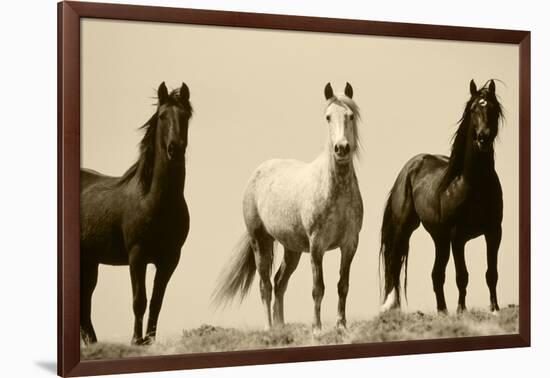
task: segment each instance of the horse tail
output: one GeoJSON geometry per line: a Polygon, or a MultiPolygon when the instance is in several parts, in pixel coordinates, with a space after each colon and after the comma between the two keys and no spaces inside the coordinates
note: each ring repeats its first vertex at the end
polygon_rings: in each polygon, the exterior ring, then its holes
{"type": "Polygon", "coordinates": [[[414,209],[412,191],[410,183],[409,171],[410,165],[414,160],[413,158],[410,163],[405,166],[398,177],[391,191],[386,204],[383,216],[381,231],[381,244],[379,254],[379,264],[383,266],[384,276],[382,299],[384,303],[383,310],[400,307],[401,275],[402,269],[404,272],[404,281],[403,290],[406,299],[407,287],[407,270],[409,250],[409,239],[412,233],[419,225],[419,219],[414,209]],[[399,211],[394,211],[394,209],[399,209],[399,211]],[[391,294],[392,298],[388,298],[391,294]]]}
{"type": "MultiPolygon", "coordinates": [[[[395,287],[396,282],[392,274],[392,267],[401,260],[397,258],[395,248],[393,248],[393,242],[395,238],[395,228],[391,206],[392,198],[392,193],[390,193],[384,211],[381,232],[381,238],[379,256],[379,266],[383,266],[384,276],[384,283],[381,279],[382,297],[383,304],[387,299],[389,295],[395,287]]],[[[396,290],[399,291],[399,286],[396,290]]]]}
{"type": "Polygon", "coordinates": [[[216,306],[225,305],[231,301],[237,294],[240,294],[240,302],[246,297],[250,289],[256,270],[256,265],[250,237],[247,232],[240,240],[235,249],[235,254],[230,265],[222,273],[218,281],[217,286],[212,296],[212,301],[216,306]]]}

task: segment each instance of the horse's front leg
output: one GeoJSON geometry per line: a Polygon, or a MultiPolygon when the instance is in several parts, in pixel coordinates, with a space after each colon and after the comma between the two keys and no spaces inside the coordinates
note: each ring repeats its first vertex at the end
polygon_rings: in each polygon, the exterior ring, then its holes
{"type": "Polygon", "coordinates": [[[456,282],[459,293],[457,313],[461,313],[466,311],[466,299],[467,287],[469,279],[469,275],[466,264],[464,251],[465,245],[465,241],[460,238],[456,238],[452,240],[452,250],[455,267],[456,277],[456,282]]]}
{"type": "Polygon", "coordinates": [[[322,326],[320,314],[321,310],[321,304],[324,294],[325,289],[324,285],[323,274],[323,266],[322,266],[324,251],[318,247],[313,247],[313,243],[311,243],[312,247],[310,251],[311,257],[311,263],[313,279],[313,284],[312,295],[314,302],[313,332],[316,333],[320,331],[322,326]]]}
{"type": "Polygon", "coordinates": [[[487,261],[486,282],[488,286],[490,294],[490,311],[494,313],[500,310],[497,299],[496,287],[498,279],[498,272],[497,268],[498,258],[498,253],[501,240],[502,232],[500,225],[497,228],[485,234],[487,249],[487,261]]]}
{"type": "Polygon", "coordinates": [[[438,313],[447,314],[447,307],[444,294],[445,272],[450,255],[450,240],[445,237],[435,238],[436,253],[434,265],[432,271],[432,275],[433,289],[436,295],[437,309],[438,313]]]}
{"type": "Polygon", "coordinates": [[[133,310],[135,319],[134,322],[134,331],[131,343],[135,345],[141,345],[143,342],[143,318],[147,306],[146,287],[146,268],[147,264],[142,260],[139,252],[139,248],[135,247],[130,254],[129,264],[133,297],[133,310]]]}
{"type": "Polygon", "coordinates": [[[337,325],[336,323],[337,328],[346,328],[346,303],[349,286],[349,277],[351,264],[357,249],[358,240],[357,237],[352,244],[341,247],[340,278],[338,284],[338,293],[339,299],[338,304],[337,325]]]}
{"type": "Polygon", "coordinates": [[[149,313],[147,325],[146,335],[143,340],[143,344],[151,344],[155,341],[159,314],[162,306],[163,300],[168,283],[177,265],[178,260],[167,263],[159,264],[156,266],[156,270],[152,294],[149,307],[149,313]]]}

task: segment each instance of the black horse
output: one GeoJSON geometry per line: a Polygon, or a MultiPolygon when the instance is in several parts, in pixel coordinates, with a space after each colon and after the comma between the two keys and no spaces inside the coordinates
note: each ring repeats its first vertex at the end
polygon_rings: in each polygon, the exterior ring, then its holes
{"type": "Polygon", "coordinates": [[[185,155],[188,139],[188,127],[192,112],[188,88],[184,82],[180,89],[169,93],[163,81],[158,90],[158,102],[156,112],[143,127],[145,134],[140,144],[140,156],[136,163],[121,177],[109,177],[90,170],[81,169],[81,276],[80,280],[81,302],[80,324],[81,336],[85,344],[94,343],[97,339],[91,320],[91,298],[97,282],[99,264],[118,265],[129,265],[133,296],[133,310],[135,317],[132,344],[151,344],[156,337],[157,321],[168,282],[180,259],[180,252],[189,230],[189,214],[183,191],[185,180],[185,155]],[[147,306],[146,289],[146,266],[154,263],[156,270],[145,339],[143,335],[143,318],[147,306]]]}
{"type": "Polygon", "coordinates": [[[446,313],[447,309],[444,293],[445,270],[449,259],[451,246],[456,270],[456,281],[459,291],[458,312],[464,311],[468,275],[464,254],[464,247],[466,242],[481,235],[485,236],[487,251],[487,262],[486,281],[489,288],[491,311],[499,311],[496,288],[498,278],[497,259],[501,236],[501,224],[503,212],[502,190],[494,165],[494,153],[493,144],[498,132],[499,122],[502,117],[502,109],[495,93],[495,82],[491,80],[478,90],[473,80],[469,83],[471,96],[467,103],[454,138],[450,159],[444,156],[423,154],[414,157],[401,170],[391,191],[384,211],[381,238],[380,260],[384,267],[384,310],[400,307],[400,276],[404,263],[405,293],[406,293],[409,240],[412,233],[422,223],[435,242],[436,255],[432,273],[433,288],[437,302],[437,311],[446,313]]]}

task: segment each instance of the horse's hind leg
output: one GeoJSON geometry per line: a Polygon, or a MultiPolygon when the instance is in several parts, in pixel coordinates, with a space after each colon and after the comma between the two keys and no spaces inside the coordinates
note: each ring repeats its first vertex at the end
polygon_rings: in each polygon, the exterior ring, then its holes
{"type": "Polygon", "coordinates": [[[388,258],[385,262],[386,268],[385,292],[386,297],[381,309],[382,311],[399,310],[401,306],[401,295],[400,291],[401,285],[401,277],[402,267],[408,256],[410,247],[409,242],[413,232],[417,229],[420,223],[416,214],[411,214],[403,223],[396,225],[396,230],[392,243],[386,247],[390,250],[388,258]]]}
{"type": "Polygon", "coordinates": [[[264,308],[265,320],[265,329],[267,330],[271,329],[272,324],[271,311],[271,306],[272,292],[273,288],[271,282],[271,273],[273,258],[273,238],[269,235],[262,232],[257,235],[251,236],[251,246],[253,250],[257,270],[260,280],[260,291],[262,303],[264,308]]]}
{"type": "Polygon", "coordinates": [[[351,264],[355,254],[357,247],[358,240],[356,239],[351,245],[347,246],[341,247],[340,278],[338,284],[338,293],[339,299],[338,304],[337,325],[336,323],[337,328],[341,327],[346,328],[346,303],[349,286],[349,277],[351,264]]]}
{"type": "Polygon", "coordinates": [[[298,265],[301,256],[301,252],[292,251],[285,248],[283,260],[280,267],[275,276],[275,287],[274,289],[275,297],[273,309],[273,320],[275,325],[284,325],[284,297],[290,277],[298,265]]]}
{"type": "MultiPolygon", "coordinates": [[[[406,166],[399,175],[395,183],[385,208],[381,233],[381,251],[384,261],[384,274],[385,278],[384,289],[384,303],[381,310],[386,311],[395,309],[399,311],[401,304],[401,274],[404,262],[405,264],[405,282],[407,278],[406,264],[409,252],[409,241],[412,234],[420,225],[420,220],[416,211],[409,174],[410,167],[406,166]]],[[[406,291],[406,281],[404,287],[406,291]]]]}
{"type": "Polygon", "coordinates": [[[487,249],[487,263],[486,280],[490,293],[490,310],[495,313],[500,310],[498,303],[496,289],[498,278],[497,261],[498,263],[498,254],[502,233],[501,226],[489,233],[485,234],[487,249]]]}
{"type": "Polygon", "coordinates": [[[437,311],[441,313],[447,313],[447,309],[444,292],[445,274],[446,267],[450,256],[450,240],[445,237],[434,238],[436,249],[436,253],[434,265],[432,271],[432,275],[433,289],[436,295],[437,307],[437,311]]]}
{"type": "Polygon", "coordinates": [[[83,263],[81,265],[81,280],[80,315],[80,331],[84,344],[88,345],[97,342],[97,338],[91,320],[91,313],[92,295],[97,283],[98,271],[98,264],[94,263],[83,263]]]}

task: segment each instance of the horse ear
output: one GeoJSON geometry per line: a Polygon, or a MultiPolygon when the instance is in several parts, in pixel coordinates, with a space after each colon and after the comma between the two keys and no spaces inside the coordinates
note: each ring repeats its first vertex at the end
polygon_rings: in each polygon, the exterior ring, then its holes
{"type": "Polygon", "coordinates": [[[324,91],[325,96],[326,100],[330,99],[330,98],[334,97],[333,89],[332,88],[330,82],[326,84],[324,91]]]}
{"type": "Polygon", "coordinates": [[[494,80],[491,79],[489,85],[489,90],[492,95],[494,95],[496,90],[494,80]]]}
{"type": "Polygon", "coordinates": [[[347,97],[352,98],[353,96],[353,89],[349,82],[346,82],[345,90],[344,92],[347,97]]]}
{"type": "Polygon", "coordinates": [[[182,102],[188,102],[190,97],[190,92],[188,87],[183,81],[179,92],[180,98],[182,102]]]}
{"type": "Polygon", "coordinates": [[[476,93],[477,95],[477,87],[473,79],[470,82],[470,92],[473,97],[476,93]]]}
{"type": "Polygon", "coordinates": [[[159,86],[157,91],[158,103],[160,105],[164,104],[167,100],[169,96],[167,87],[166,86],[164,80],[159,86]]]}

